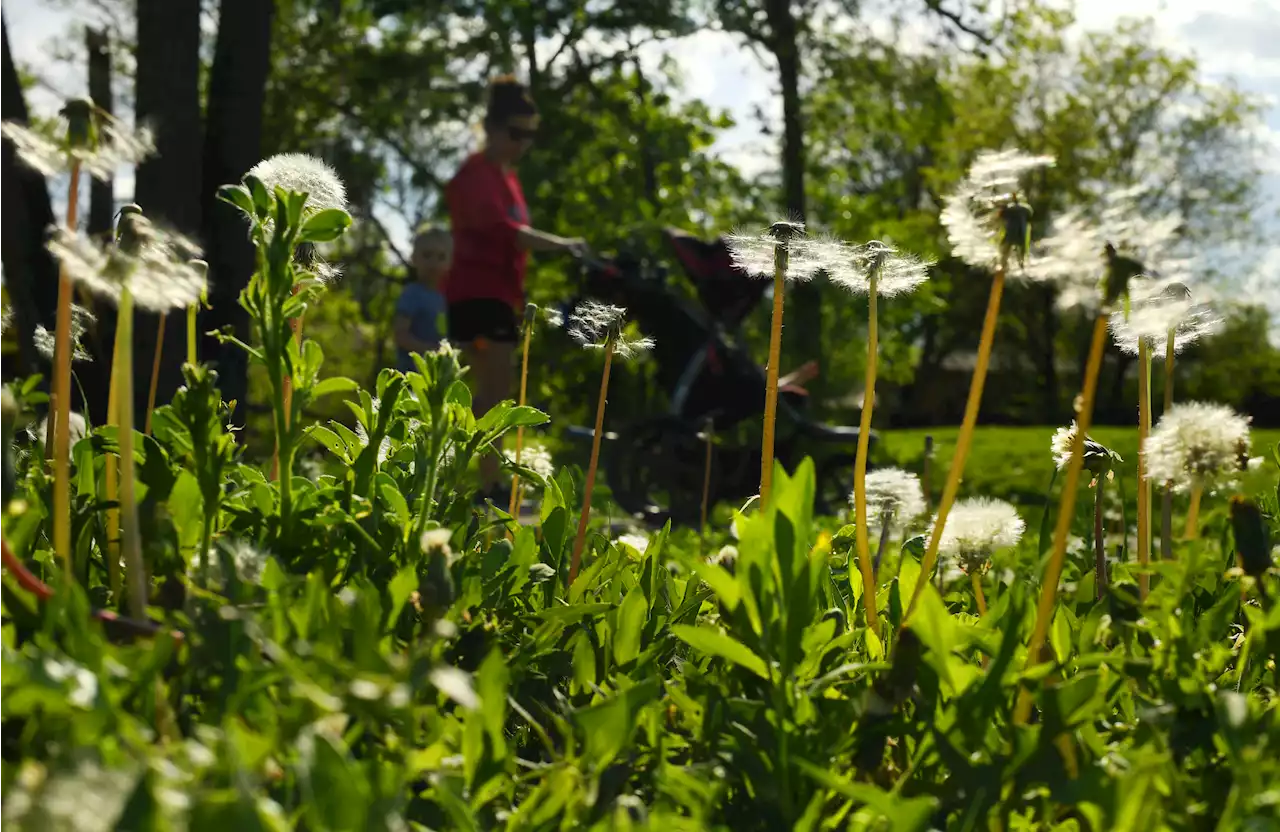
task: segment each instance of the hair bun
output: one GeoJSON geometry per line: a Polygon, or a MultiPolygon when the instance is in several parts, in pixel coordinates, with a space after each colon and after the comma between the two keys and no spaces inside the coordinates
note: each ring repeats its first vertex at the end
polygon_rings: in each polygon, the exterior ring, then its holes
{"type": "Polygon", "coordinates": [[[503,75],[495,78],[490,82],[487,107],[487,121],[502,121],[514,116],[532,115],[537,113],[537,109],[533,102],[525,85],[513,75],[503,75]]]}

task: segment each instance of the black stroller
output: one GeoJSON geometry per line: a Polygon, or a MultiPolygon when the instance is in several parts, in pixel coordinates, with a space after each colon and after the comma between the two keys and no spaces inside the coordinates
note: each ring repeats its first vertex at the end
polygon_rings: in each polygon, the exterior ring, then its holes
{"type": "MultiPolygon", "coordinates": [[[[579,297],[569,304],[570,309],[586,297],[627,307],[628,317],[657,342],[652,357],[667,404],[666,411],[614,423],[602,446],[601,467],[615,499],[626,511],[649,523],[696,524],[699,520],[706,467],[706,430],[714,437],[709,494],[710,505],[722,501],[740,503],[758,492],[760,468],[760,435],[766,384],[765,371],[733,337],[744,318],[758,307],[771,283],[748,278],[734,267],[723,239],[708,242],[676,230],[667,230],[666,236],[697,294],[696,304],[682,296],[665,270],[627,259],[604,260],[588,257],[581,260],[579,297]]],[[[833,512],[846,504],[852,486],[858,427],[824,425],[805,415],[806,390],[795,385],[780,388],[775,458],[791,470],[807,455],[817,466],[817,511],[833,512]]],[[[588,442],[593,434],[590,428],[570,427],[570,435],[588,442]]]]}

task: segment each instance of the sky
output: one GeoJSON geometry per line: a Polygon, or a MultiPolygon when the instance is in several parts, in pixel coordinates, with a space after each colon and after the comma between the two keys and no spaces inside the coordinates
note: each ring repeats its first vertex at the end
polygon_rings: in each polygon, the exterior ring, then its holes
{"type": "MultiPolygon", "coordinates": [[[[1280,0],[1076,0],[1077,18],[1081,29],[1108,29],[1122,16],[1154,17],[1161,45],[1195,55],[1209,81],[1234,80],[1243,90],[1265,97],[1267,108],[1258,136],[1267,151],[1264,158],[1263,203],[1258,219],[1274,243],[1241,259],[1240,291],[1270,307],[1280,336],[1280,0]]],[[[737,124],[720,135],[715,150],[747,172],[771,169],[777,162],[773,141],[764,138],[753,114],[758,110],[775,121],[781,114],[772,71],[740,39],[726,33],[705,31],[653,49],[644,57],[653,64],[668,54],[679,64],[685,85],[683,93],[731,114],[737,124]]],[[[74,20],[68,13],[50,8],[47,0],[10,0],[5,6],[11,47],[19,63],[38,67],[48,53],[51,39],[64,34],[74,20]]],[[[33,91],[27,104],[45,114],[56,109],[59,96],[47,90],[33,91]]],[[[59,94],[83,94],[83,77],[55,78],[59,94]]],[[[124,171],[116,184],[118,197],[131,197],[132,176],[124,171]]],[[[408,237],[406,222],[384,216],[396,237],[408,237]]],[[[949,5],[960,8],[959,0],[949,5]]]]}

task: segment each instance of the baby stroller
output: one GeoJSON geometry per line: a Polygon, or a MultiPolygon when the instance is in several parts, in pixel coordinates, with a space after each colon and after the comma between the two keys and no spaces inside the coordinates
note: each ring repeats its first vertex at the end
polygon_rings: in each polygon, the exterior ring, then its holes
{"type": "MultiPolygon", "coordinates": [[[[666,270],[623,258],[608,260],[587,256],[580,260],[579,295],[568,306],[573,307],[586,297],[627,307],[629,318],[657,342],[650,359],[656,364],[655,377],[667,403],[665,411],[614,421],[602,447],[602,469],[615,499],[625,510],[650,523],[696,524],[699,520],[706,461],[707,429],[714,438],[708,502],[742,502],[758,492],[760,469],[760,435],[766,386],[765,371],[736,339],[738,327],[750,312],[758,308],[770,282],[748,278],[733,266],[724,240],[704,241],[678,230],[668,230],[665,235],[694,290],[696,302],[682,295],[666,270]]],[[[817,511],[832,512],[846,504],[851,487],[859,428],[827,425],[809,418],[805,412],[806,391],[796,384],[780,389],[775,458],[790,470],[808,455],[817,467],[817,511]]],[[[572,427],[569,434],[589,441],[591,428],[572,427]]]]}

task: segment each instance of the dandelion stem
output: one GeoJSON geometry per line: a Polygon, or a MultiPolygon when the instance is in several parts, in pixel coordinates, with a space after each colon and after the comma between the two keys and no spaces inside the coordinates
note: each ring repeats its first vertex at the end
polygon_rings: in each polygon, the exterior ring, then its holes
{"type": "MultiPolygon", "coordinates": [[[[1083,465],[1084,442],[1091,423],[1099,372],[1106,342],[1108,313],[1103,310],[1096,320],[1084,379],[1076,431],[1061,493],[1052,549],[1042,582],[1035,624],[1027,652],[1027,668],[1033,667],[1038,662],[1056,604],[1058,584],[1063,567],[1067,544],[1073,518],[1080,475],[1083,465]]],[[[1030,716],[1032,703],[1030,690],[1022,688],[1014,715],[1015,724],[1024,725],[1030,716]]]]}
{"type": "Polygon", "coordinates": [[[1193,484],[1190,496],[1190,502],[1184,532],[1185,539],[1194,540],[1199,538],[1199,527],[1198,518],[1203,488],[1202,484],[1198,481],[1193,484]]]}
{"type": "MultiPolygon", "coordinates": [[[[54,414],[52,428],[53,459],[54,551],[62,561],[68,579],[72,579],[70,439],[71,371],[72,350],[71,339],[71,309],[73,300],[74,286],[65,265],[60,265],[55,336],[55,359],[53,393],[54,414]]],[[[69,232],[74,232],[77,222],[80,169],[80,162],[73,159],[71,164],[66,223],[69,232]]]]}
{"type": "Polygon", "coordinates": [[[865,485],[872,416],[874,408],[878,345],[877,310],[877,274],[873,271],[870,277],[868,291],[868,337],[866,375],[855,466],[855,535],[859,565],[864,587],[863,595],[866,620],[869,629],[875,630],[877,625],[876,588],[875,572],[869,550],[865,485]]]}
{"type": "Polygon", "coordinates": [[[1104,489],[1105,477],[1099,477],[1096,485],[1094,499],[1094,539],[1096,583],[1096,598],[1101,600],[1109,583],[1106,562],[1104,515],[1104,489]]]}
{"type": "Polygon", "coordinates": [[[785,244],[777,247],[775,255],[774,293],[768,363],[766,369],[766,394],[763,426],[760,495],[762,508],[767,505],[770,496],[774,459],[775,432],[782,325],[784,312],[785,278],[788,260],[788,252],[785,244]]]}
{"type": "MultiPolygon", "coordinates": [[[[282,380],[282,396],[284,419],[284,427],[288,427],[291,422],[291,415],[293,396],[291,375],[286,374],[282,380]]],[[[301,314],[298,318],[290,319],[289,324],[293,334],[293,338],[300,351],[302,340],[302,328],[303,322],[301,314]]],[[[280,466],[280,455],[279,440],[278,440],[273,458],[271,476],[272,481],[278,479],[280,466]]],[[[292,292],[297,293],[297,285],[292,292]]]]}
{"type": "MultiPolygon", "coordinates": [[[[525,324],[519,393],[519,406],[523,407],[526,403],[530,345],[533,323],[531,319],[526,318],[525,324]]],[[[519,474],[515,473],[512,477],[508,514],[515,517],[520,504],[520,481],[519,474]]],[[[517,427],[516,438],[515,461],[517,465],[521,464],[523,445],[523,425],[517,427]]]]}
{"type": "MultiPolygon", "coordinates": [[[[106,555],[109,584],[113,601],[119,602],[122,590],[122,577],[120,573],[120,540],[119,479],[119,455],[105,454],[104,459],[104,497],[109,506],[106,511],[104,544],[102,548],[106,555]]],[[[122,345],[121,330],[117,326],[114,340],[110,376],[106,423],[117,428],[117,450],[119,450],[119,434],[118,391],[122,345]]]]}
{"type": "Polygon", "coordinates": [[[187,308],[186,313],[187,363],[193,365],[197,365],[197,334],[198,308],[197,304],[192,304],[187,308]]]}
{"type": "Polygon", "coordinates": [[[162,352],[166,326],[167,316],[166,312],[160,312],[157,329],[156,344],[148,394],[148,400],[144,431],[147,436],[151,435],[152,429],[152,413],[155,407],[158,387],[158,380],[162,358],[162,352]]]}
{"type": "MultiPolygon", "coordinates": [[[[1161,558],[1167,560],[1172,559],[1172,526],[1173,494],[1170,486],[1166,483],[1162,490],[1161,513],[1161,558]]],[[[1176,352],[1175,345],[1175,332],[1171,329],[1167,337],[1165,352],[1164,403],[1162,414],[1167,412],[1172,408],[1174,399],[1174,377],[1176,352]]]]}
{"type": "Polygon", "coordinates": [[[877,551],[872,566],[872,572],[873,578],[878,578],[878,573],[882,560],[891,532],[891,528],[893,520],[892,512],[886,509],[882,514],[881,519],[882,525],[878,543],[877,551]]]}
{"type": "Polygon", "coordinates": [[[1150,432],[1151,420],[1150,374],[1151,364],[1150,348],[1145,338],[1139,338],[1139,412],[1138,417],[1139,451],[1137,463],[1138,494],[1137,517],[1137,555],[1140,572],[1139,577],[1139,599],[1145,599],[1149,591],[1149,575],[1146,571],[1150,561],[1151,525],[1151,490],[1146,465],[1146,455],[1142,451],[1150,432]]]}
{"type": "Polygon", "coordinates": [[[988,607],[984,592],[982,586],[981,576],[978,571],[974,571],[969,574],[979,614],[986,615],[988,607]]]}
{"type": "Polygon", "coordinates": [[[924,437],[924,454],[922,463],[921,482],[926,512],[929,508],[931,503],[933,442],[933,437],[931,434],[924,437]]]}
{"type": "Polygon", "coordinates": [[[924,587],[928,582],[937,561],[939,545],[948,515],[956,497],[975,428],[995,333],[1003,291],[1008,254],[1003,254],[993,279],[974,369],[962,424],[944,488],[937,510],[934,526],[921,567],[921,580],[918,581],[902,620],[902,627],[906,626],[924,587]]]}
{"type": "Polygon", "coordinates": [[[578,573],[589,519],[603,429],[603,421],[606,405],[611,366],[615,344],[614,336],[610,336],[606,342],[604,350],[604,365],[598,401],[590,460],[584,486],[583,503],[573,549],[568,583],[572,585],[578,573]]]}
{"type": "Polygon", "coordinates": [[[712,421],[709,417],[704,426],[705,448],[704,476],[703,481],[700,522],[701,532],[705,535],[707,529],[712,465],[713,435],[714,426],[712,421]]]}
{"type": "Polygon", "coordinates": [[[121,464],[120,481],[120,497],[122,521],[121,539],[129,584],[129,604],[131,616],[138,620],[145,620],[147,601],[147,579],[141,551],[135,490],[133,381],[132,372],[133,299],[126,285],[120,296],[117,321],[118,353],[122,368],[117,380],[117,411],[119,418],[118,432],[121,464]]]}

